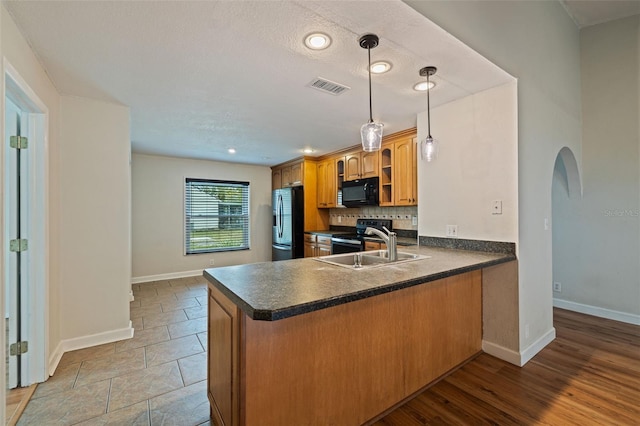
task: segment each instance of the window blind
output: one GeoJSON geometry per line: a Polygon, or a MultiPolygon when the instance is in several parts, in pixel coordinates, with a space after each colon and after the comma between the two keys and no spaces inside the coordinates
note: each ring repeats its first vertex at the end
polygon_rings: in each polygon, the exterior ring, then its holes
{"type": "Polygon", "coordinates": [[[249,249],[249,182],[227,181],[185,178],[185,254],[191,254],[249,249]]]}

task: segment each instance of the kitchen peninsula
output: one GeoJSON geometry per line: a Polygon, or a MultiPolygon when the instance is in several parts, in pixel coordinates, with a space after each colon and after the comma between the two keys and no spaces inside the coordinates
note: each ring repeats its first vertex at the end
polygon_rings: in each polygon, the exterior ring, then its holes
{"type": "Polygon", "coordinates": [[[357,425],[369,422],[480,352],[482,339],[482,269],[515,260],[514,254],[490,253],[415,246],[402,250],[429,257],[422,260],[358,270],[328,264],[311,258],[233,266],[205,270],[204,275],[209,280],[208,365],[208,388],[212,416],[218,424],[231,425],[357,425]]]}

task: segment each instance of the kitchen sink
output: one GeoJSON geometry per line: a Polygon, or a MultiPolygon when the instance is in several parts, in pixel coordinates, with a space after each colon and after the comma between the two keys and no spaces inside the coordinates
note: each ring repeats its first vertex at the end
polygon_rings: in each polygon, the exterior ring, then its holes
{"type": "MultiPolygon", "coordinates": [[[[418,260],[428,258],[428,256],[424,256],[411,253],[401,252],[397,252],[397,259],[395,263],[399,261],[418,260]]],[[[361,252],[363,256],[369,257],[373,257],[379,259],[383,259],[388,262],[388,250],[377,250],[375,251],[371,251],[361,252]]]]}
{"type": "Polygon", "coordinates": [[[358,270],[389,265],[396,265],[412,261],[420,260],[429,258],[430,256],[421,255],[403,252],[398,252],[396,261],[390,262],[388,258],[388,254],[387,250],[378,250],[376,251],[371,251],[331,255],[313,258],[315,260],[334,265],[358,270]]]}

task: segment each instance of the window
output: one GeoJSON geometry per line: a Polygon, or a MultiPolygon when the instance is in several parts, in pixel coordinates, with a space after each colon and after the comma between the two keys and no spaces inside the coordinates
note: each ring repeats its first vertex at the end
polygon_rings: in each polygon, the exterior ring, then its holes
{"type": "Polygon", "coordinates": [[[214,252],[249,249],[249,183],[186,178],[185,185],[185,254],[209,253],[214,252]]]}

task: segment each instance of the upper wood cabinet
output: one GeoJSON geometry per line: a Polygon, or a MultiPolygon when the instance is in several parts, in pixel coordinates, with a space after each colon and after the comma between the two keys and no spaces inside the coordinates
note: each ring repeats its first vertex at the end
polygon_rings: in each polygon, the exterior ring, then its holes
{"type": "Polygon", "coordinates": [[[280,169],[274,169],[272,172],[272,189],[281,189],[282,187],[282,170],[280,169]]]}
{"type": "Polygon", "coordinates": [[[409,137],[403,140],[395,142],[393,146],[393,184],[394,198],[393,203],[397,206],[406,206],[417,205],[418,201],[417,191],[417,146],[415,137],[409,137]]]}
{"type": "Polygon", "coordinates": [[[292,164],[272,169],[272,189],[279,189],[287,187],[300,186],[304,184],[304,161],[300,161],[292,164]]]}
{"type": "Polygon", "coordinates": [[[317,202],[318,208],[334,208],[337,204],[337,189],[336,189],[338,177],[336,171],[336,161],[332,158],[322,161],[317,164],[317,202]]]}
{"type": "Polygon", "coordinates": [[[380,181],[379,200],[380,206],[404,206],[417,205],[417,157],[416,134],[415,129],[410,129],[389,136],[384,142],[380,152],[380,160],[379,173],[380,181]]]}
{"type": "Polygon", "coordinates": [[[303,176],[303,163],[302,161],[283,168],[282,171],[282,187],[288,187],[299,186],[303,185],[304,181],[303,176]]]}
{"type": "Polygon", "coordinates": [[[394,158],[394,144],[383,146],[380,152],[379,193],[379,202],[380,206],[394,206],[394,197],[393,176],[394,166],[393,162],[394,158]]]}
{"type": "Polygon", "coordinates": [[[372,152],[365,152],[360,152],[349,154],[345,156],[344,171],[344,180],[349,181],[358,179],[378,176],[379,153],[378,151],[372,152]]]}

